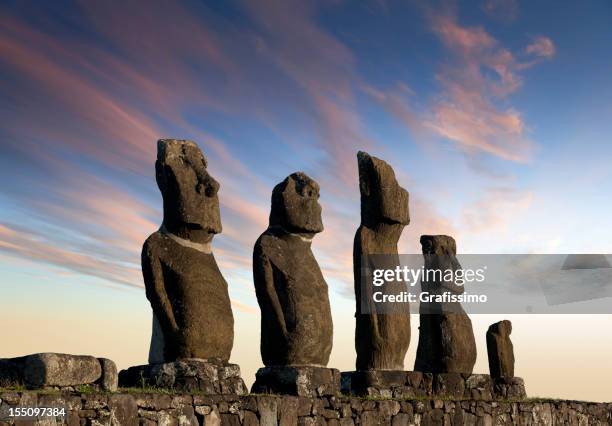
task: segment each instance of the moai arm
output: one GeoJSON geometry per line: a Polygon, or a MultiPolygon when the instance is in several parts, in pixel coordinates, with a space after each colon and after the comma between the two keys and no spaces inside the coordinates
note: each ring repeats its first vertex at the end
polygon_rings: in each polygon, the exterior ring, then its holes
{"type": "Polygon", "coordinates": [[[267,313],[265,320],[268,324],[267,330],[281,330],[283,339],[286,341],[288,336],[284,315],[274,284],[274,274],[273,267],[268,258],[262,251],[261,246],[257,244],[254,251],[254,282],[260,284],[256,286],[256,295],[259,302],[262,314],[267,313]]]}
{"type": "Polygon", "coordinates": [[[147,298],[150,302],[153,309],[154,313],[163,329],[170,329],[176,331],[178,328],[174,315],[171,304],[165,289],[162,267],[159,257],[152,253],[148,240],[143,246],[142,255],[142,268],[147,298]]]}

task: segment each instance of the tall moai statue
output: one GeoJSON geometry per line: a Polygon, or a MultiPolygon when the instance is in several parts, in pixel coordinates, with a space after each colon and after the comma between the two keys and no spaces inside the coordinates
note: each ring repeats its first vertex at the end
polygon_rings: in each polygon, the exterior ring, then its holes
{"type": "MultiPolygon", "coordinates": [[[[362,261],[370,255],[383,255],[381,261],[386,269],[394,269],[399,263],[397,244],[404,227],[409,224],[409,193],[398,184],[393,169],[385,162],[364,152],[359,152],[357,156],[361,199],[361,223],[355,235],[353,253],[354,275],[354,287],[356,298],[356,321],[355,344],[357,355],[356,370],[403,370],[405,357],[410,341],[410,312],[407,304],[397,304],[385,308],[384,314],[370,308],[367,313],[362,312],[362,303],[372,303],[371,297],[362,293],[363,266],[362,261]]],[[[405,282],[386,284],[386,291],[398,293],[406,289],[405,282]],[[398,287],[391,290],[390,286],[398,287]]]]}
{"type": "Polygon", "coordinates": [[[233,317],[227,284],[220,271],[212,252],[211,245],[213,237],[222,230],[218,195],[220,184],[208,173],[206,160],[196,143],[186,140],[164,139],[157,143],[156,179],[163,198],[163,223],[159,230],[148,237],[142,248],[142,269],[147,296],[153,311],[153,328],[149,364],[131,367],[119,373],[120,386],[127,387],[147,385],[214,394],[226,393],[245,394],[247,390],[241,377],[239,365],[228,364],[233,344],[233,317]]]}
{"type": "Polygon", "coordinates": [[[151,304],[154,316],[154,327],[151,345],[154,362],[170,362],[178,359],[195,358],[206,359],[215,358],[227,362],[233,346],[233,317],[227,285],[216,263],[211,247],[212,238],[222,230],[218,195],[219,183],[207,172],[207,161],[198,147],[193,141],[165,139],[158,141],[157,160],[155,166],[157,183],[163,198],[163,223],[159,230],[151,235],[144,244],[142,252],[142,268],[147,297],[151,304]]]}
{"type": "MultiPolygon", "coordinates": [[[[471,321],[459,302],[432,302],[420,304],[419,340],[414,370],[431,373],[472,373],[476,358],[476,345],[471,321]]],[[[456,243],[452,237],[443,235],[423,235],[420,239],[425,262],[424,272],[430,279],[421,281],[422,292],[441,295],[446,292],[457,295],[464,293],[464,287],[453,282],[444,281],[441,277],[448,270],[456,271],[462,268],[456,257],[456,243]],[[442,271],[442,274],[428,273],[428,271],[442,271]]]]}
{"type": "Polygon", "coordinates": [[[514,365],[515,361],[512,340],[509,338],[512,331],[512,323],[508,320],[504,320],[493,324],[487,329],[486,337],[488,356],[490,375],[494,378],[514,378],[514,365]]]}
{"type": "Polygon", "coordinates": [[[298,172],[290,175],[273,189],[268,228],[255,243],[253,255],[253,272],[256,295],[261,311],[261,357],[266,368],[259,369],[252,392],[265,392],[288,393],[316,397],[317,388],[322,385],[331,395],[339,389],[339,373],[335,370],[323,368],[327,365],[332,348],[333,328],[327,285],[311,249],[312,240],[316,233],[323,232],[322,209],[319,203],[319,185],[304,173],[298,172]]]}

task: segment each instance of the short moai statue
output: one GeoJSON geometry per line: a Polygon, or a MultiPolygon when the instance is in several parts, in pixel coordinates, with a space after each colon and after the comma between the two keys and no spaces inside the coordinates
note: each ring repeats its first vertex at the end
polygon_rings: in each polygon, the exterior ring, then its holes
{"type": "MultiPolygon", "coordinates": [[[[420,316],[419,339],[414,370],[429,373],[466,373],[471,374],[476,360],[476,345],[471,321],[459,302],[430,302],[420,304],[420,316]]],[[[453,281],[449,282],[441,278],[447,270],[458,271],[462,268],[456,257],[456,243],[452,237],[443,235],[423,235],[420,239],[425,262],[424,269],[425,277],[434,277],[426,281],[422,280],[421,285],[422,291],[434,295],[441,295],[447,292],[457,295],[464,293],[464,286],[457,284],[453,281]],[[432,273],[439,270],[443,273],[432,273]]]]}
{"type": "MultiPolygon", "coordinates": [[[[233,344],[234,332],[234,322],[227,284],[219,269],[211,248],[213,236],[222,231],[218,193],[220,185],[208,172],[206,159],[194,141],[163,139],[157,144],[156,179],[163,198],[163,225],[145,241],[142,251],[142,269],[147,296],[153,310],[153,329],[149,362],[154,365],[165,365],[169,363],[180,370],[184,367],[181,362],[208,362],[213,369],[231,367],[237,386],[243,388],[238,367],[228,363],[233,344]]],[[[121,373],[119,378],[130,383],[139,374],[145,376],[157,385],[168,385],[150,366],[137,366],[121,373]]],[[[218,391],[218,382],[212,390],[209,378],[203,376],[200,384],[188,379],[190,387],[198,387],[210,393],[218,391]]]]}
{"type": "Polygon", "coordinates": [[[323,394],[333,394],[339,390],[339,371],[326,368],[332,348],[333,328],[327,285],[311,249],[312,238],[323,230],[322,211],[319,201],[319,184],[303,173],[299,172],[292,174],[276,186],[272,192],[271,209],[268,228],[255,243],[253,255],[253,272],[256,295],[261,311],[261,354],[265,367],[259,370],[252,391],[296,394],[306,396],[319,396],[323,394]]]}
{"type": "Polygon", "coordinates": [[[512,323],[508,320],[504,320],[493,324],[487,329],[486,337],[488,356],[490,375],[494,378],[514,378],[514,365],[515,361],[513,345],[510,336],[512,329],[512,323]]]}

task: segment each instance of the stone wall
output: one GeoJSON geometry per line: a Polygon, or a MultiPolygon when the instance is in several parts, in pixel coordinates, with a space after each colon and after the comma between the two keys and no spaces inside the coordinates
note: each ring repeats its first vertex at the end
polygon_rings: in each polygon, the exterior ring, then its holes
{"type": "Polygon", "coordinates": [[[223,396],[178,395],[156,393],[79,393],[52,394],[40,392],[0,392],[0,425],[19,424],[118,425],[266,425],[288,426],[293,425],[328,425],[338,426],[361,425],[502,425],[511,424],[534,425],[612,425],[612,403],[594,403],[550,400],[513,402],[493,401],[423,399],[403,400],[380,400],[344,397],[313,398],[269,395],[223,396]],[[9,407],[66,407],[67,417],[56,422],[51,419],[36,423],[32,421],[21,423],[9,417],[9,407]]]}

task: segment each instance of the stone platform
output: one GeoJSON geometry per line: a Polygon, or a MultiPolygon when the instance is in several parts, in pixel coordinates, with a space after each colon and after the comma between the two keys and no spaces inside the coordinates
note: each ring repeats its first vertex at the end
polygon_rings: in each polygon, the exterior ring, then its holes
{"type": "Polygon", "coordinates": [[[340,394],[340,373],[337,369],[309,366],[272,366],[268,367],[260,368],[256,374],[256,380],[251,389],[251,393],[272,394],[280,394],[309,397],[335,396],[340,394]]]}
{"type": "Polygon", "coordinates": [[[145,388],[149,387],[170,389],[187,392],[197,391],[206,395],[224,395],[228,394],[245,395],[248,391],[241,377],[240,368],[237,364],[226,363],[220,360],[212,359],[185,359],[167,363],[151,364],[131,367],[119,373],[119,383],[121,387],[136,387],[145,388]]]}
{"type": "Polygon", "coordinates": [[[72,391],[83,385],[93,389],[108,391],[116,391],[118,379],[116,366],[114,362],[108,359],[84,355],[76,355],[57,353],[38,353],[20,357],[0,359],[0,387],[10,388],[15,387],[25,387],[29,389],[52,389],[72,391]]]}
{"type": "Polygon", "coordinates": [[[478,374],[442,373],[437,374],[407,371],[368,370],[360,371],[343,372],[341,375],[342,393],[357,396],[370,396],[388,398],[441,397],[448,398],[467,398],[477,400],[489,400],[497,398],[510,399],[522,399],[526,397],[524,382],[521,378],[495,379],[488,375],[478,374]]]}
{"type": "Polygon", "coordinates": [[[282,426],[305,425],[321,426],[412,425],[606,425],[612,424],[612,403],[595,403],[557,400],[511,401],[458,400],[446,399],[383,400],[342,396],[314,398],[270,395],[241,395],[205,396],[196,394],[138,393],[65,393],[0,391],[0,426],[19,425],[118,425],[127,426],[180,425],[191,426],[206,425],[251,426],[277,425],[282,426]],[[63,407],[66,412],[63,418],[46,417],[38,420],[10,417],[10,410],[20,407],[63,407]]]}

